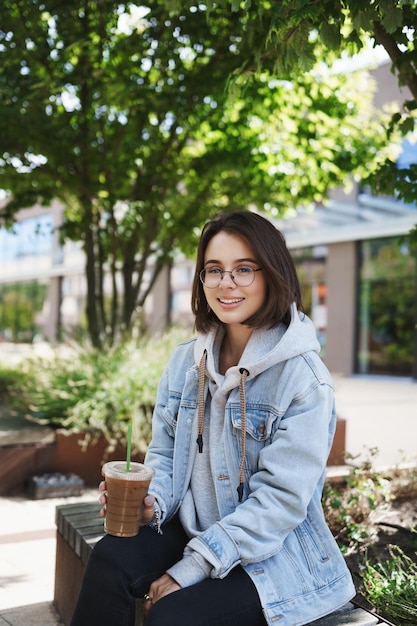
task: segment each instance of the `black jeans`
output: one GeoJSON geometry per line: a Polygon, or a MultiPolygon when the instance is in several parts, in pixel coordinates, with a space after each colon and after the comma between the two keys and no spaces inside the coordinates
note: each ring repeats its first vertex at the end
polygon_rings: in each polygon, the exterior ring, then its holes
{"type": "MultiPolygon", "coordinates": [[[[162,536],[148,527],[141,528],[138,536],[131,538],[119,538],[107,535],[97,543],[89,559],[71,626],[134,626],[136,598],[142,597],[149,589],[151,582],[162,575],[172,565],[181,559],[184,547],[188,540],[179,522],[175,521],[164,526],[162,536]]],[[[145,621],[145,626],[266,626],[256,588],[250,578],[239,565],[223,579],[210,579],[167,595],[152,606],[145,621]]]]}

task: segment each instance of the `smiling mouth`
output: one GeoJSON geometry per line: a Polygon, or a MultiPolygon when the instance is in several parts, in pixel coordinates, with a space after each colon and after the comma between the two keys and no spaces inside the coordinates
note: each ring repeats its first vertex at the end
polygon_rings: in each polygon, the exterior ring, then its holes
{"type": "Polygon", "coordinates": [[[237,298],[229,299],[219,298],[219,301],[223,304],[233,304],[242,302],[245,299],[243,298],[237,298]]]}

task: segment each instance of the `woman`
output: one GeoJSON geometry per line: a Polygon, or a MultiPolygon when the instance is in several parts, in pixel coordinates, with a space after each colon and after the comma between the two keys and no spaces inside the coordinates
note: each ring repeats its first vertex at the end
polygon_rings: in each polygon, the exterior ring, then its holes
{"type": "Polygon", "coordinates": [[[135,618],[135,597],[145,597],[145,626],[273,626],[293,626],[306,624],[337,609],[354,596],[355,590],[347,567],[323,517],[321,499],[326,463],[335,430],[334,396],[331,377],[318,355],[319,347],[311,321],[301,312],[301,295],[295,268],[281,233],[266,219],[253,212],[232,212],[206,223],[199,243],[191,303],[198,337],[176,349],[160,382],[153,420],[153,435],[145,461],[156,470],[146,501],[145,525],[135,539],[106,537],[96,545],[89,562],[71,626],[133,626],[135,618]]]}

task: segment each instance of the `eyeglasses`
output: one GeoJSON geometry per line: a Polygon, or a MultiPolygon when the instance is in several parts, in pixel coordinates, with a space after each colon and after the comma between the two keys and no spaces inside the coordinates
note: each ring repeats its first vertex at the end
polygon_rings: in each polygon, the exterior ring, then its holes
{"type": "Polygon", "coordinates": [[[254,281],[256,272],[260,271],[264,268],[257,268],[255,269],[249,266],[242,265],[234,268],[230,271],[222,270],[218,267],[214,267],[201,270],[199,277],[204,286],[211,289],[219,287],[225,274],[230,274],[230,277],[237,286],[246,287],[250,286],[254,281]]]}

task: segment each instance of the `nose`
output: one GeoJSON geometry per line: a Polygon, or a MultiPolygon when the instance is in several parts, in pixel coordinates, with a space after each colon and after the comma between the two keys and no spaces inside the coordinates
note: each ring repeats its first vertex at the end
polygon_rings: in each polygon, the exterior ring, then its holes
{"type": "Polygon", "coordinates": [[[236,285],[232,277],[232,272],[230,271],[224,271],[222,275],[221,282],[222,287],[224,285],[224,281],[227,275],[230,284],[225,286],[229,288],[232,287],[236,287],[236,285]]]}

